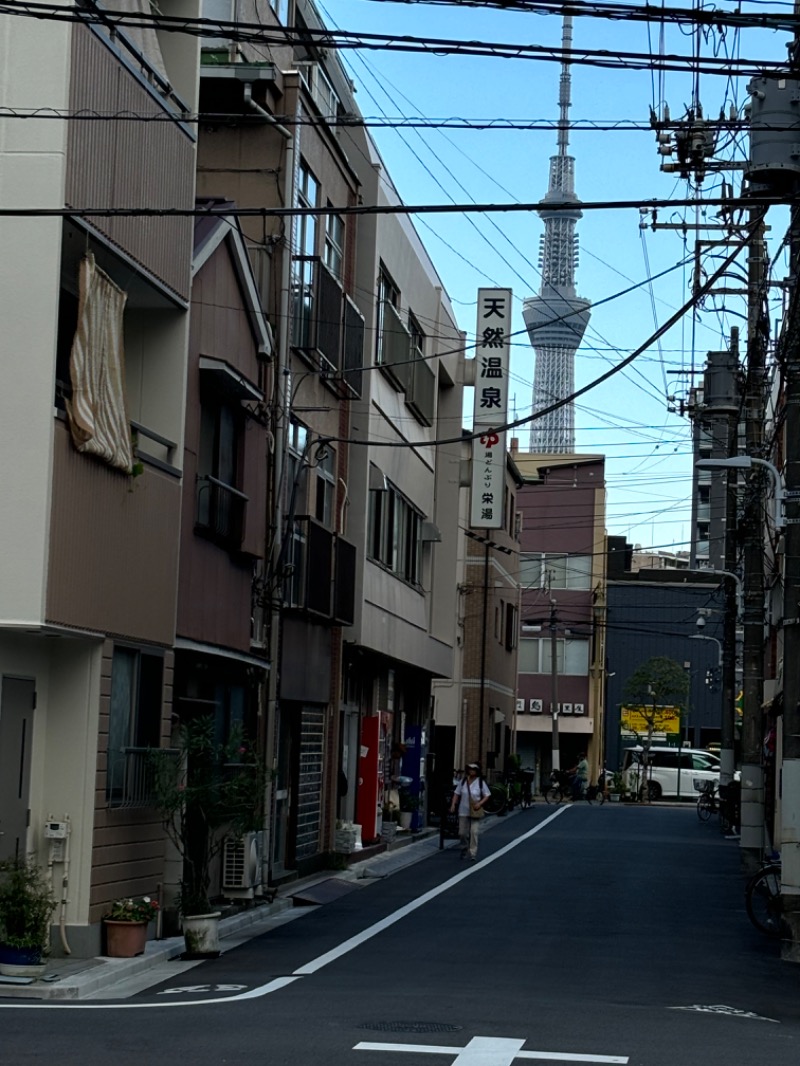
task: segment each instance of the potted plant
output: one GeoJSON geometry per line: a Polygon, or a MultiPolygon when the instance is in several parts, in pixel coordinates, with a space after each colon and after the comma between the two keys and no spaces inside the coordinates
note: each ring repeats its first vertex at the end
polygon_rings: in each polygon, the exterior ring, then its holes
{"type": "Polygon", "coordinates": [[[609,797],[611,801],[619,802],[626,790],[625,785],[625,777],[621,772],[615,771],[611,776],[611,784],[609,790],[609,797]]]}
{"type": "Polygon", "coordinates": [[[134,957],[144,953],[147,937],[148,923],[158,915],[159,903],[147,895],[136,898],[123,898],[115,901],[103,918],[105,928],[107,953],[108,957],[125,958],[134,957]]]}
{"type": "Polygon", "coordinates": [[[227,838],[239,839],[247,833],[263,828],[263,806],[266,775],[262,761],[239,728],[233,729],[227,741],[222,743],[215,738],[215,722],[213,716],[204,716],[184,722],[179,729],[177,750],[152,750],[153,802],[161,814],[165,831],[183,860],[183,874],[177,901],[186,945],[186,958],[214,957],[219,954],[218,921],[221,914],[211,904],[211,876],[212,864],[227,838]]]}
{"type": "Polygon", "coordinates": [[[400,792],[399,823],[401,829],[407,830],[411,828],[414,815],[419,809],[420,804],[418,796],[404,790],[400,792]]]}
{"type": "Polygon", "coordinates": [[[51,916],[56,904],[50,883],[34,859],[15,858],[0,862],[0,974],[9,975],[38,977],[45,969],[43,958],[49,948],[51,916]]]}
{"type": "Polygon", "coordinates": [[[384,843],[389,843],[394,840],[397,832],[399,815],[399,808],[393,803],[389,803],[384,804],[382,812],[383,813],[381,837],[384,843]]]}

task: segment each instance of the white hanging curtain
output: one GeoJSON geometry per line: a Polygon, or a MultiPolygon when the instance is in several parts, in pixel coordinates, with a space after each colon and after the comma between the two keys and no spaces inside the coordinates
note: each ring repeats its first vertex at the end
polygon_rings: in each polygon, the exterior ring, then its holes
{"type": "Polygon", "coordinates": [[[72,385],[72,397],[67,409],[73,441],[78,451],[96,456],[118,469],[131,474],[133,463],[131,435],[125,397],[125,371],[123,337],[123,316],[127,295],[97,266],[93,255],[87,254],[80,265],[80,295],[77,328],[71,349],[70,370],[72,385]]]}

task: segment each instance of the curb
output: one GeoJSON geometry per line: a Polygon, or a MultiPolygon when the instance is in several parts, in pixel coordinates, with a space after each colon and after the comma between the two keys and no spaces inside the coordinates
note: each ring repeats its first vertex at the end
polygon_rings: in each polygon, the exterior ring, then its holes
{"type": "MultiPolygon", "coordinates": [[[[219,920],[219,935],[222,940],[240,933],[248,928],[293,908],[292,895],[300,889],[328,879],[356,880],[385,878],[430,856],[439,846],[439,829],[428,827],[413,838],[396,842],[377,854],[366,853],[363,860],[354,861],[344,870],[330,870],[283,884],[271,903],[260,905],[219,920]]],[[[102,956],[87,960],[87,968],[58,978],[57,971],[30,985],[4,985],[0,976],[0,999],[16,999],[58,1001],[83,999],[179,957],[186,950],[183,936],[148,942],[143,955],[128,959],[116,959],[102,956]]],[[[482,834],[498,822],[491,817],[479,828],[482,834]]],[[[458,841],[445,839],[444,850],[458,846],[458,841]]],[[[70,961],[58,959],[56,964],[70,961]]]]}

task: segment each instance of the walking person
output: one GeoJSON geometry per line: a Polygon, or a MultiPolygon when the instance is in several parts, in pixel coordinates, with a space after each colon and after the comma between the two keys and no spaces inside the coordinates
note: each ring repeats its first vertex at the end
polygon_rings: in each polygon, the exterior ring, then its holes
{"type": "Polygon", "coordinates": [[[578,758],[578,764],[568,772],[572,775],[572,795],[573,801],[580,800],[584,796],[588,782],[589,772],[588,763],[585,752],[580,752],[578,758]]]}
{"type": "Polygon", "coordinates": [[[456,787],[452,798],[451,809],[452,814],[458,809],[459,819],[459,832],[461,844],[461,859],[468,857],[473,862],[477,859],[478,837],[478,822],[484,815],[483,808],[490,795],[490,790],[482,778],[479,763],[468,763],[465,778],[460,781],[456,787]]]}

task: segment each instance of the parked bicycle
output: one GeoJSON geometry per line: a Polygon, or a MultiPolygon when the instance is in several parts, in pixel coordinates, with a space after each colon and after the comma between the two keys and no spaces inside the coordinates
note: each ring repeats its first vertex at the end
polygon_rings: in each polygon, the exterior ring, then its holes
{"type": "MultiPolygon", "coordinates": [[[[573,782],[569,774],[564,771],[552,771],[550,777],[549,784],[544,791],[546,802],[551,805],[559,805],[564,799],[573,799],[573,782]]],[[[585,800],[590,804],[602,805],[606,798],[603,777],[596,784],[587,786],[582,792],[580,798],[585,800]]]]}
{"type": "Polygon", "coordinates": [[[762,932],[771,937],[781,937],[783,929],[781,891],[781,861],[769,861],[748,881],[745,892],[745,898],[747,914],[754,926],[762,932]]]}
{"type": "Polygon", "coordinates": [[[525,810],[534,803],[532,792],[533,776],[532,772],[524,770],[502,775],[501,779],[490,784],[490,796],[484,807],[487,814],[499,815],[518,807],[525,810]]]}

